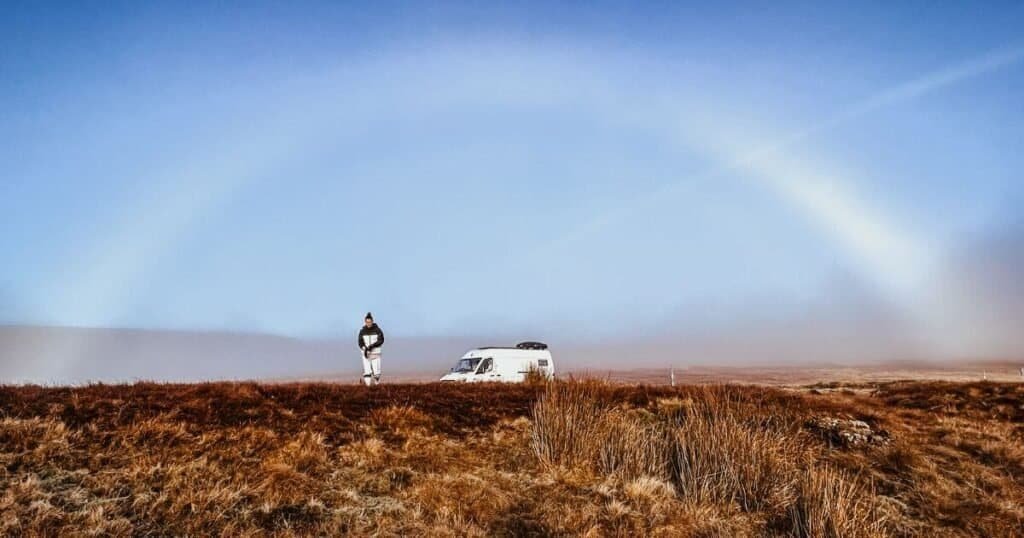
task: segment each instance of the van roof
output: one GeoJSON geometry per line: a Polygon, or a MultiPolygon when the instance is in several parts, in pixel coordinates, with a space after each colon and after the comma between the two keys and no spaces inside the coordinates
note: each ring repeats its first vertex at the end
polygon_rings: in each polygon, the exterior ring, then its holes
{"type": "Polygon", "coordinates": [[[501,349],[524,350],[545,350],[549,348],[546,344],[539,342],[522,342],[514,346],[488,346],[475,348],[480,350],[493,349],[501,349]]]}

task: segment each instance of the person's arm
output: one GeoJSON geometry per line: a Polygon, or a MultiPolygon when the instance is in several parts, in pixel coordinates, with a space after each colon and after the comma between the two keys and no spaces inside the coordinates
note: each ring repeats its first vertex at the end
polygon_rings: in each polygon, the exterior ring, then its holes
{"type": "Polygon", "coordinates": [[[361,328],[359,332],[357,334],[357,345],[361,350],[364,349],[365,345],[363,339],[363,329],[361,328]]]}
{"type": "Polygon", "coordinates": [[[384,342],[384,335],[382,330],[378,326],[376,329],[377,338],[376,342],[373,343],[366,349],[371,350],[376,349],[381,347],[384,342]]]}

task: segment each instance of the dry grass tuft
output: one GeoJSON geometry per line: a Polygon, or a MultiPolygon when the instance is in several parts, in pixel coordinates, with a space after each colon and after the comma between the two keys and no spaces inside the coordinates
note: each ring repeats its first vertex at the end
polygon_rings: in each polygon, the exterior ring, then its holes
{"type": "Polygon", "coordinates": [[[843,473],[828,466],[821,466],[801,475],[799,486],[799,497],[789,507],[793,535],[803,537],[840,538],[851,536],[884,536],[886,532],[884,523],[870,489],[843,473]]]}
{"type": "Polygon", "coordinates": [[[608,413],[608,406],[600,398],[600,386],[594,383],[553,383],[534,405],[532,415],[534,426],[532,434],[532,445],[542,463],[553,465],[579,466],[596,460],[596,440],[602,436],[603,418],[608,413]]]}
{"type": "Polygon", "coordinates": [[[667,479],[671,475],[673,448],[670,430],[664,423],[644,417],[641,413],[614,410],[601,416],[598,436],[592,440],[596,454],[597,469],[601,474],[614,475],[626,480],[651,477],[661,480],[667,479]]]}
{"type": "Polygon", "coordinates": [[[4,447],[0,454],[0,464],[9,471],[25,466],[32,467],[45,464],[52,461],[66,461],[66,456],[71,446],[76,440],[76,434],[68,429],[62,421],[53,419],[32,417],[27,419],[9,418],[0,419],[0,447],[4,447]]]}
{"type": "Polygon", "coordinates": [[[369,421],[376,427],[382,430],[390,430],[398,433],[407,434],[415,430],[430,430],[434,424],[433,418],[414,407],[406,405],[397,406],[393,405],[372,410],[369,415],[369,421]]]}
{"type": "Polygon", "coordinates": [[[773,515],[782,511],[795,501],[798,468],[803,458],[803,448],[795,438],[773,430],[751,426],[727,409],[721,416],[715,417],[702,413],[693,414],[680,421],[676,429],[676,481],[682,495],[702,503],[736,503],[743,510],[749,512],[761,511],[773,515]]]}
{"type": "Polygon", "coordinates": [[[323,434],[308,432],[302,432],[294,439],[286,443],[267,457],[264,461],[265,465],[287,465],[293,467],[298,472],[311,475],[318,476],[326,472],[329,467],[328,447],[325,445],[323,434]]]}

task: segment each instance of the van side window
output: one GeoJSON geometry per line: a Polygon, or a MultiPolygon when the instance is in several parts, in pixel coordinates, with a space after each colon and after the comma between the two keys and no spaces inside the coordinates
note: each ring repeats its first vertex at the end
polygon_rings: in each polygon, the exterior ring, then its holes
{"type": "Polygon", "coordinates": [[[479,374],[489,372],[493,369],[493,358],[485,358],[481,363],[481,365],[477,372],[479,374]]]}

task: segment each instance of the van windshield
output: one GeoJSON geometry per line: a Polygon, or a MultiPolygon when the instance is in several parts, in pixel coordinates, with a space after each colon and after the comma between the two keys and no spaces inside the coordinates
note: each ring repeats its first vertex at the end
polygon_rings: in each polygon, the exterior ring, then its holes
{"type": "Polygon", "coordinates": [[[456,373],[465,373],[474,372],[479,363],[482,358],[464,358],[460,359],[452,371],[456,373]]]}

